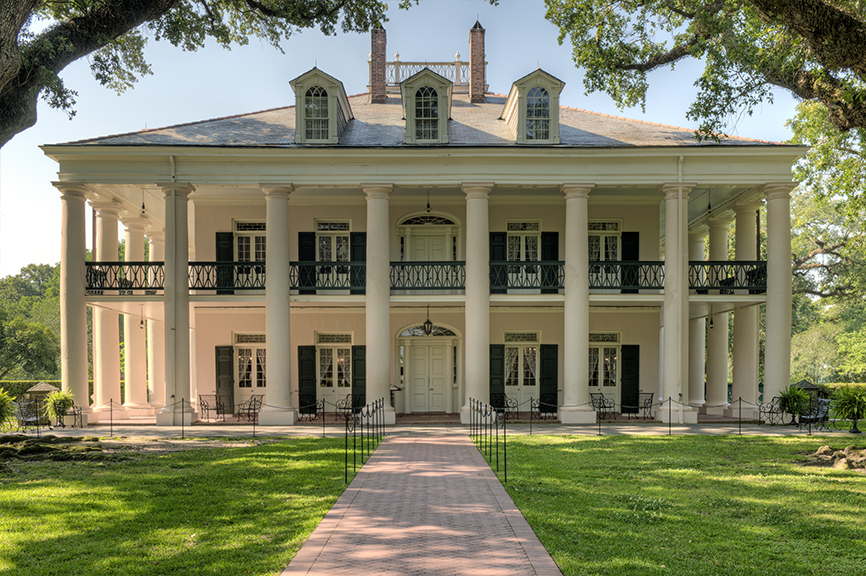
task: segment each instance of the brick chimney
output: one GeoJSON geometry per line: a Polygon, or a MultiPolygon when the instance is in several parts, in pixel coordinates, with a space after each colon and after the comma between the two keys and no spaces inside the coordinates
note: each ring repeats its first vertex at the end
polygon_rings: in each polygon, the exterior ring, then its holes
{"type": "Polygon", "coordinates": [[[372,103],[385,103],[387,98],[386,91],[386,30],[379,25],[371,30],[371,56],[370,91],[372,103]]]}
{"type": "Polygon", "coordinates": [[[484,43],[485,30],[477,20],[475,24],[470,31],[470,85],[469,89],[470,95],[470,101],[473,103],[481,103],[485,102],[486,68],[484,43]]]}

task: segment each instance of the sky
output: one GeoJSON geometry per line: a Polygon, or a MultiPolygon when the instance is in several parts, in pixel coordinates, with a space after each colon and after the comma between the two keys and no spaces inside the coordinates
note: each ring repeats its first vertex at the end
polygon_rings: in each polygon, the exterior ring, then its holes
{"type": "MultiPolygon", "coordinates": [[[[254,37],[247,46],[226,50],[212,43],[197,52],[185,52],[165,42],[150,41],[144,53],[154,73],[141,79],[133,89],[118,95],[95,82],[85,59],[74,62],[60,74],[68,88],[78,92],[76,115],[70,121],[65,114],[40,102],[36,126],[16,136],[0,150],[0,278],[19,273],[21,268],[32,263],[56,264],[60,259],[60,192],[50,184],[57,178],[57,164],[42,153],[38,146],[135,131],[250,112],[295,104],[289,81],[315,66],[342,81],[349,95],[366,92],[370,34],[342,34],[326,37],[316,30],[307,30],[281,42],[283,53],[254,37]]],[[[700,63],[694,61],[678,64],[675,72],[664,70],[651,73],[645,113],[639,108],[619,110],[605,93],[585,94],[582,71],[574,66],[569,43],[558,45],[558,29],[545,19],[544,0],[501,0],[499,6],[491,6],[487,0],[425,0],[408,11],[397,9],[398,0],[391,0],[386,24],[389,61],[399,52],[401,61],[453,61],[458,51],[463,62],[469,59],[469,31],[477,19],[486,30],[487,79],[490,91],[506,95],[512,82],[539,67],[567,83],[559,99],[562,105],[692,129],[697,125],[686,120],[685,113],[696,92],[693,84],[700,72],[700,63]]],[[[740,120],[730,134],[779,142],[792,136],[783,124],[794,115],[796,101],[780,90],[773,104],[763,104],[752,116],[740,120]]]]}

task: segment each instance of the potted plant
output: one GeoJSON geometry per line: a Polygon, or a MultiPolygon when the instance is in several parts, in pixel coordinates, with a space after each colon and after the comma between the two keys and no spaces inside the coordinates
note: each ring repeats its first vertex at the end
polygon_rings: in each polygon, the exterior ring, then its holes
{"type": "Polygon", "coordinates": [[[866,418],[866,386],[847,385],[837,388],[832,399],[832,405],[835,412],[838,417],[852,421],[853,425],[850,433],[862,433],[857,427],[857,420],[866,418]]]}
{"type": "Polygon", "coordinates": [[[797,386],[788,386],[779,394],[779,404],[782,410],[792,415],[792,420],[791,425],[796,425],[796,416],[803,413],[809,407],[809,395],[797,386]]]}
{"type": "Polygon", "coordinates": [[[4,429],[7,421],[13,416],[13,399],[4,389],[0,388],[0,430],[4,429]]]}
{"type": "MultiPolygon", "coordinates": [[[[53,392],[46,397],[46,408],[49,418],[60,424],[62,418],[67,417],[67,411],[74,406],[73,394],[68,391],[61,390],[53,392]]],[[[63,424],[66,424],[65,419],[63,424]]]]}

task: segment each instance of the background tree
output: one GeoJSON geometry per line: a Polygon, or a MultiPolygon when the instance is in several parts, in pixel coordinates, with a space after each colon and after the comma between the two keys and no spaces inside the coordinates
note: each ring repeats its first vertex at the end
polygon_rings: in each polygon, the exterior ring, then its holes
{"type": "Polygon", "coordinates": [[[11,374],[16,374],[33,378],[51,378],[56,377],[59,354],[59,343],[55,334],[48,328],[35,322],[30,322],[21,318],[10,318],[4,310],[0,308],[0,380],[4,379],[11,374]]]}
{"type": "MultiPolygon", "coordinates": [[[[119,92],[132,86],[139,76],[152,73],[143,52],[148,39],[165,40],[185,50],[195,50],[204,46],[209,37],[227,49],[233,44],[246,44],[253,35],[278,48],[280,41],[301,29],[318,26],[323,33],[364,31],[385,20],[386,3],[378,0],[0,0],[0,147],[16,134],[35,124],[37,100],[42,97],[52,106],[73,115],[76,93],[64,85],[59,75],[66,66],[79,58],[88,57],[96,81],[119,92]]],[[[419,0],[400,0],[402,8],[419,0]]]]}
{"type": "Polygon", "coordinates": [[[604,91],[621,107],[644,105],[650,71],[692,58],[702,59],[704,71],[695,83],[699,91],[686,116],[700,123],[698,137],[715,139],[741,114],[750,114],[759,103],[772,100],[772,90],[778,86],[801,98],[825,104],[829,122],[840,131],[866,126],[866,59],[862,58],[866,35],[864,3],[841,0],[546,0],[547,18],[560,29],[560,42],[570,38],[575,65],[586,68],[585,86],[589,92],[604,91]]]}

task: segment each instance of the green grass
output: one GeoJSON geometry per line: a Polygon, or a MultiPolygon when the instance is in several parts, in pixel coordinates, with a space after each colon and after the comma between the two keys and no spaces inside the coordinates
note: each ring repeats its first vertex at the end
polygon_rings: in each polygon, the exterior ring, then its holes
{"type": "Polygon", "coordinates": [[[212,448],[158,455],[136,455],[122,462],[27,462],[14,459],[0,476],[0,574],[53,576],[94,575],[204,575],[279,574],[344,490],[342,439],[303,438],[239,448],[212,448]]]}
{"type": "Polygon", "coordinates": [[[720,436],[640,437],[611,437],[513,436],[508,439],[508,479],[506,489],[565,575],[725,575],[826,574],[860,576],[866,573],[866,474],[801,465],[824,442],[841,449],[849,439],[818,439],[720,436]]]}

